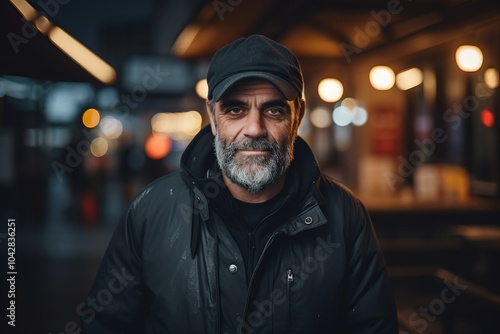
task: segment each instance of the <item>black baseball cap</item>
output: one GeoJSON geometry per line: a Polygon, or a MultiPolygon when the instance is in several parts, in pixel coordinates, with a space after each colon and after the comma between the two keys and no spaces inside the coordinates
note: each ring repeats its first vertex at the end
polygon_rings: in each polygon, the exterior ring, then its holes
{"type": "Polygon", "coordinates": [[[268,81],[272,84],[284,95],[287,100],[293,100],[297,97],[301,97],[303,88],[303,77],[300,65],[295,55],[286,47],[262,35],[253,35],[246,38],[241,38],[223,47],[214,54],[209,65],[207,75],[207,80],[209,89],[207,99],[212,100],[219,101],[229,88],[237,82],[246,78],[260,78],[268,81]]]}

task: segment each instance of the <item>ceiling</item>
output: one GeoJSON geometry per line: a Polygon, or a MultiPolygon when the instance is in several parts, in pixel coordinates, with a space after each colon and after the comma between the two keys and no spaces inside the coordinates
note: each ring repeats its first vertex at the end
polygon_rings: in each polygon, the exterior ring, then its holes
{"type": "Polygon", "coordinates": [[[13,75],[27,77],[40,80],[69,81],[97,82],[94,78],[69,58],[54,45],[44,36],[38,32],[32,25],[22,20],[20,13],[7,1],[2,1],[0,5],[0,33],[2,38],[0,42],[0,75],[13,75]]]}
{"type": "MultiPolygon", "coordinates": [[[[87,1],[73,0],[58,5],[57,11],[47,12],[41,5],[44,1],[30,1],[33,7],[46,14],[51,21],[64,29],[120,71],[120,67],[127,57],[138,54],[161,56],[171,55],[190,60],[208,60],[217,49],[239,37],[255,34],[263,34],[284,44],[293,50],[299,58],[310,59],[358,59],[381,51],[394,57],[402,57],[468,35],[472,36],[479,31],[485,31],[496,44],[496,49],[500,43],[500,3],[496,0],[340,0],[336,1],[314,0],[271,0],[261,1],[239,0],[146,1],[92,0],[87,1]]],[[[93,77],[77,65],[40,33],[30,37],[15,48],[7,36],[12,32],[22,37],[26,24],[7,0],[0,3],[0,33],[4,36],[0,43],[0,75],[21,75],[43,80],[97,82],[93,77]]]]}
{"type": "Polygon", "coordinates": [[[435,36],[427,39],[429,44],[415,45],[409,49],[402,50],[398,47],[400,53],[413,52],[426,47],[441,43],[466,33],[494,25],[498,28],[500,23],[500,5],[499,1],[477,0],[424,0],[420,1],[402,0],[341,0],[335,1],[311,0],[221,1],[212,2],[201,6],[192,22],[186,27],[172,50],[177,56],[189,58],[209,57],[220,47],[239,37],[254,34],[263,34],[284,44],[290,48],[301,58],[343,58],[350,55],[365,53],[393,45],[411,44],[426,36],[435,36]],[[231,2],[239,5],[230,6],[231,2]],[[215,4],[225,3],[225,6],[215,4]]]}

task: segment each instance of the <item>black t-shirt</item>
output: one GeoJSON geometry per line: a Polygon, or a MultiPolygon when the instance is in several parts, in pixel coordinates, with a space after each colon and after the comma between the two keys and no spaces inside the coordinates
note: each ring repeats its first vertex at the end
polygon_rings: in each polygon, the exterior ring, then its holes
{"type": "Polygon", "coordinates": [[[233,203],[239,214],[239,218],[233,221],[227,221],[226,225],[239,247],[242,254],[246,269],[247,279],[247,283],[250,279],[251,275],[268,240],[274,231],[281,225],[281,221],[273,219],[265,219],[281,206],[286,199],[286,186],[281,192],[268,201],[261,203],[248,203],[232,198],[233,203]]]}
{"type": "Polygon", "coordinates": [[[279,198],[279,194],[271,199],[265,202],[259,203],[251,203],[245,202],[235,199],[234,200],[237,206],[240,211],[245,224],[247,230],[250,232],[254,231],[258,226],[258,225],[266,216],[270,214],[273,207],[279,198]]]}

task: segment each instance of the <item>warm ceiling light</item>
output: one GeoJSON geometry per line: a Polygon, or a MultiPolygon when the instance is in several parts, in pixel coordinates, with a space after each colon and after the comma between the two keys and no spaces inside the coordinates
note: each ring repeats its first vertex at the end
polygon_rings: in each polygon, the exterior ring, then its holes
{"type": "Polygon", "coordinates": [[[37,16],[37,12],[27,1],[23,0],[9,0],[11,3],[21,14],[27,21],[31,21],[37,16]]]}
{"type": "Polygon", "coordinates": [[[489,68],[485,71],[484,76],[484,80],[487,86],[491,89],[495,89],[498,87],[499,83],[499,75],[498,71],[494,68],[489,68]]]}
{"type": "Polygon", "coordinates": [[[55,26],[49,31],[48,36],[51,41],[60,49],[88,72],[104,84],[111,84],[115,81],[116,73],[112,67],[61,28],[55,26]]]}
{"type": "Polygon", "coordinates": [[[207,80],[205,79],[200,79],[197,83],[195,89],[198,96],[203,99],[207,99],[208,91],[208,87],[207,80]]]}
{"type": "Polygon", "coordinates": [[[343,92],[343,85],[338,79],[328,78],[321,81],[318,86],[318,93],[321,99],[326,102],[335,102],[339,100],[342,96],[343,92]]]}
{"type": "Polygon", "coordinates": [[[421,70],[417,68],[412,68],[401,72],[397,74],[396,79],[396,84],[398,88],[402,90],[406,90],[410,89],[419,85],[423,82],[423,74],[421,70]]]}
{"type": "Polygon", "coordinates": [[[174,55],[179,56],[183,56],[188,49],[191,45],[198,34],[201,28],[199,25],[191,24],[184,29],[180,34],[174,43],[172,47],[172,51],[174,55]]]}
{"type": "Polygon", "coordinates": [[[53,26],[49,19],[43,15],[38,15],[38,13],[26,0],[10,0],[11,4],[17,9],[26,20],[32,22],[39,31],[50,39],[57,47],[98,80],[105,84],[113,84],[116,78],[116,73],[113,68],[74,38],[62,29],[56,26],[53,26]]]}
{"type": "Polygon", "coordinates": [[[478,70],[482,65],[483,59],[483,55],[481,51],[477,46],[469,45],[464,45],[459,47],[456,51],[456,60],[458,67],[462,70],[466,72],[474,72],[478,70]]]}
{"type": "Polygon", "coordinates": [[[34,24],[37,29],[43,34],[47,34],[53,26],[51,21],[46,17],[42,15],[40,15],[34,20],[34,24]]]}
{"type": "Polygon", "coordinates": [[[395,76],[394,72],[390,67],[386,66],[374,66],[370,71],[369,76],[370,82],[375,89],[382,90],[387,90],[391,89],[394,85],[395,81],[395,76]]]}

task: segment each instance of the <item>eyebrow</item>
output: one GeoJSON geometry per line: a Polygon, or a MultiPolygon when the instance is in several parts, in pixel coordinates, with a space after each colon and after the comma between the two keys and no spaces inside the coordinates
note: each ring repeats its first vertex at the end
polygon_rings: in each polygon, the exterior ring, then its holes
{"type": "MultiPolygon", "coordinates": [[[[267,101],[259,105],[259,109],[265,109],[269,107],[281,107],[290,110],[290,105],[284,100],[280,99],[277,99],[273,100],[267,101]]],[[[221,101],[221,109],[224,109],[229,107],[238,106],[247,106],[247,103],[241,100],[235,99],[228,99],[230,100],[225,100],[221,101]]]]}
{"type": "Polygon", "coordinates": [[[280,107],[290,110],[290,106],[285,100],[277,99],[275,100],[273,100],[265,102],[261,105],[262,108],[275,107],[280,107]]]}
{"type": "Polygon", "coordinates": [[[221,101],[221,109],[224,109],[229,107],[238,106],[245,106],[247,105],[244,101],[235,99],[228,99],[230,100],[225,100],[221,101]]]}

